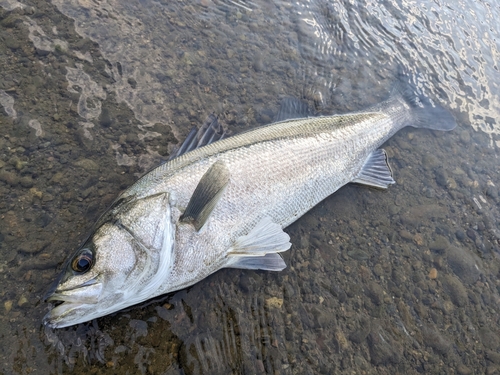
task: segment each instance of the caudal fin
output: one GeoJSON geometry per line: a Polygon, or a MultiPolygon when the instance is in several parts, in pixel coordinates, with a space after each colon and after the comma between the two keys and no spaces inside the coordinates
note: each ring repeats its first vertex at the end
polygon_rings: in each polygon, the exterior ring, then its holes
{"type": "Polygon", "coordinates": [[[399,80],[394,89],[412,109],[413,121],[409,125],[418,128],[427,128],[435,130],[449,131],[455,128],[457,124],[450,112],[424,94],[421,89],[417,87],[417,76],[400,71],[399,76],[399,80]]]}

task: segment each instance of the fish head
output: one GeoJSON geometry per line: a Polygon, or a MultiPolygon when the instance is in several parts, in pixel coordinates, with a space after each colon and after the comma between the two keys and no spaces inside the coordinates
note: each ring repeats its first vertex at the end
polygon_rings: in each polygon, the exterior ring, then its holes
{"type": "Polygon", "coordinates": [[[85,243],[66,262],[61,273],[50,289],[45,298],[48,302],[54,302],[54,307],[44,316],[44,323],[56,329],[84,322],[122,309],[153,297],[161,285],[168,277],[172,263],[175,234],[175,227],[172,222],[167,193],[154,196],[131,201],[113,208],[98,221],[98,227],[85,243]]]}

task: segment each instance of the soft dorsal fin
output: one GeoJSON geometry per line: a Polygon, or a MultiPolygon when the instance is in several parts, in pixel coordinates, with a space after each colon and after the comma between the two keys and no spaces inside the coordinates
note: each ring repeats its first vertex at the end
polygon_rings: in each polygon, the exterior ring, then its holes
{"type": "Polygon", "coordinates": [[[307,103],[298,99],[291,97],[287,97],[282,100],[280,107],[275,119],[275,122],[285,121],[291,119],[304,118],[313,115],[307,103]]]}
{"type": "Polygon", "coordinates": [[[210,114],[199,129],[195,127],[192,129],[178,150],[171,155],[168,160],[171,160],[188,152],[207,145],[224,138],[226,132],[214,114],[210,114]]]}
{"type": "Polygon", "coordinates": [[[180,222],[192,223],[198,232],[206,222],[222,195],[230,179],[230,174],[228,169],[224,162],[220,160],[212,165],[204,174],[198,184],[191,198],[185,211],[180,218],[180,222]]]}
{"type": "Polygon", "coordinates": [[[394,184],[395,182],[392,176],[392,172],[387,160],[387,156],[385,150],[381,149],[377,149],[370,154],[364,164],[360,172],[352,182],[385,189],[391,184],[394,184]]]}

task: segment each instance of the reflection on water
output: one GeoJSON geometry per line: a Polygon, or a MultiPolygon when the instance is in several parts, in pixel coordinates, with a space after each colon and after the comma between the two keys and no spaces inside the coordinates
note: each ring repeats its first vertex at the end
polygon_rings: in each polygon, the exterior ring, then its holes
{"type": "Polygon", "coordinates": [[[500,129],[496,121],[499,109],[499,37],[495,22],[500,15],[500,6],[492,1],[299,1],[200,0],[195,2],[139,1],[4,1],[0,1],[0,126],[0,239],[2,287],[0,301],[1,372],[7,374],[87,372],[90,365],[98,373],[178,374],[183,373],[445,373],[500,372],[499,281],[500,253],[498,153],[500,129]],[[425,91],[453,111],[460,127],[446,135],[420,130],[404,130],[385,145],[398,183],[385,192],[354,186],[345,187],[289,228],[294,247],[284,256],[289,267],[279,274],[225,269],[188,289],[77,327],[53,331],[39,326],[47,307],[40,299],[66,254],[72,251],[113,198],[155,163],[159,163],[185,134],[214,111],[233,134],[271,122],[284,95],[304,98],[319,114],[359,110],[388,97],[398,64],[420,72],[425,91]]]}

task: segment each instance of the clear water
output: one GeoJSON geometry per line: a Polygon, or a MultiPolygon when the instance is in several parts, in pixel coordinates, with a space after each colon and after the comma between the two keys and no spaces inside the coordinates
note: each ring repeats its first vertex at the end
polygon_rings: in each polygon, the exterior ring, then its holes
{"type": "Polygon", "coordinates": [[[0,280],[0,374],[60,373],[186,374],[425,373],[494,373],[500,371],[499,273],[500,252],[498,156],[500,144],[499,103],[499,6],[493,1],[311,1],[307,2],[222,0],[176,1],[27,1],[0,0],[0,280]],[[301,97],[319,114],[340,113],[363,109],[388,97],[399,65],[421,73],[423,90],[453,113],[460,125],[450,134],[405,128],[385,145],[398,183],[385,192],[349,185],[326,200],[288,229],[294,247],[284,256],[289,267],[281,273],[222,270],[193,287],[77,327],[53,331],[40,326],[48,305],[40,300],[68,252],[72,252],[117,193],[166,156],[192,127],[200,124],[214,111],[233,134],[271,122],[284,96],[301,97]]]}

